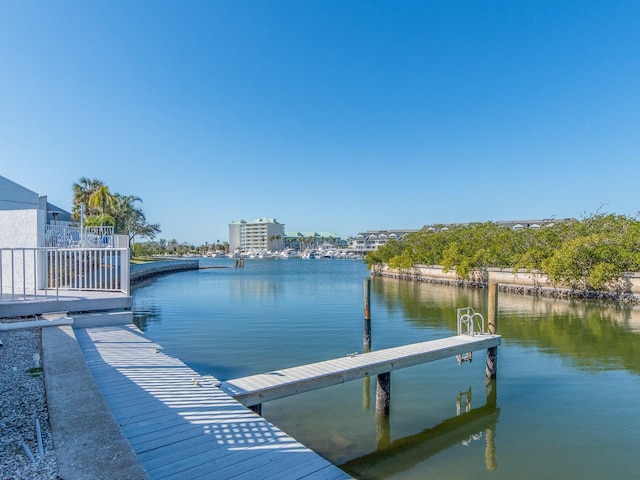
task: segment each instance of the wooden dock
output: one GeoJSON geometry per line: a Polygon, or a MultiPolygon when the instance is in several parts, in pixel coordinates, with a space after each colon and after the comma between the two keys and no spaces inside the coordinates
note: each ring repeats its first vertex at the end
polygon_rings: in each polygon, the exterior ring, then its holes
{"type": "Polygon", "coordinates": [[[335,359],[226,381],[221,384],[222,389],[245,406],[259,405],[264,402],[335,385],[367,376],[386,374],[395,370],[484,349],[494,348],[501,344],[501,336],[493,334],[478,334],[474,335],[461,335],[360,354],[350,355],[335,359]]]}
{"type": "Polygon", "coordinates": [[[132,325],[79,329],[75,333],[90,370],[109,408],[151,479],[257,479],[339,479],[350,478],[347,474],[233,399],[219,388],[219,383],[214,377],[202,377],[179,360],[163,353],[161,346],[152,342],[132,325]]]}

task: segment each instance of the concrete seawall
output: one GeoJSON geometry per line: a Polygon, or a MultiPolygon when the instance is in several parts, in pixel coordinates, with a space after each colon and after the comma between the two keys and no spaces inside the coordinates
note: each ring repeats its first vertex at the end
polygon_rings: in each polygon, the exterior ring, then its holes
{"type": "Polygon", "coordinates": [[[130,267],[130,282],[132,286],[150,278],[166,274],[189,270],[197,270],[200,268],[199,264],[199,260],[171,260],[154,262],[142,264],[132,264],[130,267]]]}
{"type": "Polygon", "coordinates": [[[523,294],[562,298],[572,298],[614,300],[629,303],[640,303],[640,273],[627,273],[619,281],[615,288],[609,291],[589,291],[558,287],[552,284],[547,275],[535,272],[515,271],[508,269],[491,268],[473,272],[468,279],[462,279],[456,275],[455,271],[444,272],[442,266],[435,266],[417,265],[410,269],[399,270],[384,265],[372,267],[372,276],[378,276],[450,285],[483,288],[487,286],[490,281],[498,283],[500,291],[523,294]]]}

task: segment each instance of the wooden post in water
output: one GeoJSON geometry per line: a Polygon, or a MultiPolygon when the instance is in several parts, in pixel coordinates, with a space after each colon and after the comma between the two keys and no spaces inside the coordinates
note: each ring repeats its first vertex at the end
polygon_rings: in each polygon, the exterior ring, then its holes
{"type": "Polygon", "coordinates": [[[389,416],[376,416],[376,444],[378,450],[383,450],[389,448],[391,443],[390,426],[390,420],[389,416]]]}
{"type": "Polygon", "coordinates": [[[388,416],[390,411],[390,398],[391,392],[390,371],[385,373],[379,374],[377,376],[376,401],[376,416],[388,416]]]}
{"type": "Polygon", "coordinates": [[[390,391],[391,387],[390,378],[390,372],[388,372],[377,375],[376,400],[376,425],[377,447],[379,449],[386,449],[390,444],[390,421],[389,417],[390,409],[390,391]]]}
{"type": "MultiPolygon", "coordinates": [[[[490,281],[489,283],[488,304],[488,334],[497,334],[498,322],[498,284],[490,281]]],[[[487,348],[486,367],[486,379],[492,379],[496,378],[497,372],[497,347],[487,348]]]]}
{"type": "Polygon", "coordinates": [[[363,352],[367,353],[371,351],[371,326],[370,303],[370,291],[371,279],[364,279],[364,325],[363,348],[363,352]]]}
{"type": "MultiPolygon", "coordinates": [[[[371,279],[364,279],[364,323],[363,346],[363,352],[367,353],[371,351],[371,327],[370,304],[370,289],[371,279]]],[[[371,389],[370,378],[368,375],[363,378],[363,406],[365,410],[370,410],[370,391],[371,389]]]]}
{"type": "Polygon", "coordinates": [[[371,404],[371,381],[370,383],[371,378],[368,375],[363,378],[363,408],[366,410],[370,410],[371,404]]]}
{"type": "MultiPolygon", "coordinates": [[[[485,438],[486,443],[485,448],[485,464],[487,470],[497,470],[495,439],[495,423],[494,426],[486,429],[485,438]]],[[[497,381],[495,377],[493,378],[486,378],[486,405],[490,408],[494,410],[497,408],[497,381]]]]}

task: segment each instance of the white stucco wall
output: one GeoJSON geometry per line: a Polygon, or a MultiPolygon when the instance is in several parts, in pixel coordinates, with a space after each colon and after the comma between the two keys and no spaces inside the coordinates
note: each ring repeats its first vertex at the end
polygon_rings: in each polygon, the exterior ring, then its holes
{"type": "Polygon", "coordinates": [[[43,252],[36,253],[32,250],[25,251],[17,250],[12,252],[9,248],[32,248],[44,246],[44,235],[45,211],[37,209],[27,210],[0,210],[0,242],[2,269],[2,293],[32,293],[34,288],[40,288],[44,287],[46,276],[42,274],[45,266],[43,252]],[[39,277],[36,283],[35,278],[39,277]]]}
{"type": "Polygon", "coordinates": [[[44,246],[44,224],[45,212],[37,209],[31,209],[27,210],[0,210],[0,248],[33,247],[44,246]]]}

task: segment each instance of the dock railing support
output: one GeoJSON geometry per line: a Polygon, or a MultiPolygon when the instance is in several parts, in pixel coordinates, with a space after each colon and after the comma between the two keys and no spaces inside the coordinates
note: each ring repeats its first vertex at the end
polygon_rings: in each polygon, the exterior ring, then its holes
{"type": "MultiPolygon", "coordinates": [[[[489,281],[488,306],[488,334],[497,334],[498,324],[498,283],[489,281]]],[[[486,379],[492,379],[496,378],[497,372],[497,347],[492,347],[487,349],[486,366],[486,379]]]]}

